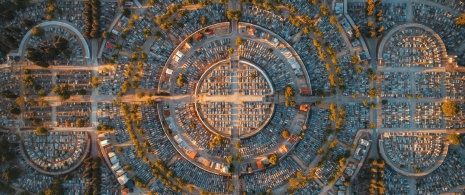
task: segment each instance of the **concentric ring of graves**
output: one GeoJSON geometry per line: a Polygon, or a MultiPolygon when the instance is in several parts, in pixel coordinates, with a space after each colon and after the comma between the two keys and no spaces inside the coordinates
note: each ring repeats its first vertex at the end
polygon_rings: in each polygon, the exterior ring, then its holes
{"type": "Polygon", "coordinates": [[[233,128],[238,128],[240,137],[247,137],[257,133],[269,122],[273,113],[275,107],[273,101],[274,88],[271,81],[264,70],[257,66],[249,62],[242,60],[235,64],[231,64],[229,60],[222,60],[206,70],[199,80],[195,90],[196,100],[196,112],[203,124],[211,131],[226,137],[230,137],[233,128]]]}
{"type": "Polygon", "coordinates": [[[443,63],[447,56],[447,52],[444,43],[437,33],[430,28],[421,24],[415,23],[411,23],[407,24],[401,25],[392,29],[385,35],[380,44],[378,50],[378,60],[381,60],[383,66],[388,68],[393,67],[443,67],[443,63]]]}
{"type": "Polygon", "coordinates": [[[90,151],[90,136],[88,132],[80,131],[56,131],[48,132],[47,135],[37,135],[36,132],[30,131],[21,133],[21,139],[20,150],[25,159],[29,161],[28,163],[32,168],[41,173],[49,175],[60,175],[71,172],[79,166],[90,151]]]}
{"type": "Polygon", "coordinates": [[[234,163],[240,174],[244,174],[263,170],[271,154],[276,154],[280,162],[291,152],[299,141],[298,137],[302,134],[309,118],[308,112],[301,112],[293,104],[300,104],[302,97],[311,95],[311,87],[308,73],[300,57],[286,41],[274,33],[262,27],[247,23],[240,23],[237,30],[231,29],[229,22],[212,25],[198,30],[178,44],[166,62],[159,79],[158,91],[174,97],[159,107],[159,116],[166,135],[177,151],[189,162],[206,171],[222,175],[231,175],[227,158],[241,156],[242,160],[234,163]],[[285,96],[285,91],[290,88],[295,95],[285,96]],[[229,120],[229,123],[221,123],[223,118],[229,120]]]}
{"type": "Polygon", "coordinates": [[[19,53],[21,57],[30,57],[30,53],[29,49],[35,49],[40,54],[49,54],[46,52],[50,52],[49,56],[55,56],[54,59],[49,62],[50,65],[66,65],[75,66],[88,65],[90,58],[90,50],[86,40],[80,32],[71,24],[61,21],[47,21],[36,26],[28,31],[21,41],[19,49],[19,53]],[[48,47],[46,51],[40,52],[40,48],[48,47]],[[44,31],[38,33],[36,29],[41,29],[44,31]]]}
{"type": "Polygon", "coordinates": [[[447,154],[449,145],[448,145],[445,134],[421,132],[385,132],[380,139],[380,153],[387,163],[389,165],[398,172],[407,176],[423,176],[427,175],[438,168],[444,160],[447,154]]]}

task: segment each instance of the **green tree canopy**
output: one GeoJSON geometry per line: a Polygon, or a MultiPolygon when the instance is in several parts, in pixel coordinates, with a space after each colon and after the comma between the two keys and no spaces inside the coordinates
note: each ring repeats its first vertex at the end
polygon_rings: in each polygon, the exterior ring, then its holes
{"type": "Polygon", "coordinates": [[[279,160],[277,155],[275,154],[271,154],[268,158],[268,160],[270,164],[275,165],[278,163],[278,159],[279,160]]]}
{"type": "Polygon", "coordinates": [[[285,91],[285,98],[293,98],[295,95],[294,89],[290,86],[286,86],[285,91]]]}
{"type": "Polygon", "coordinates": [[[290,132],[286,129],[282,131],[282,134],[281,134],[284,139],[285,139],[289,138],[290,134],[290,132]]]}
{"type": "Polygon", "coordinates": [[[92,77],[92,79],[91,84],[93,88],[98,88],[99,82],[99,78],[96,76],[92,77]]]}
{"type": "Polygon", "coordinates": [[[34,27],[31,32],[33,34],[31,35],[38,36],[43,36],[45,33],[44,29],[41,27],[34,27]]]}
{"type": "Polygon", "coordinates": [[[84,127],[85,125],[85,121],[82,119],[80,118],[76,120],[76,126],[79,127],[84,127]]]}
{"type": "Polygon", "coordinates": [[[59,96],[61,100],[66,100],[70,98],[71,96],[71,94],[69,90],[69,85],[67,84],[60,84],[62,85],[55,86],[53,90],[53,92],[59,96]]]}
{"type": "Polygon", "coordinates": [[[48,131],[46,127],[40,126],[42,127],[37,127],[36,130],[36,134],[39,135],[46,135],[48,131]]]}
{"type": "Polygon", "coordinates": [[[448,140],[454,145],[459,145],[462,141],[462,136],[461,138],[460,134],[452,133],[454,134],[449,134],[447,137],[448,140]]]}
{"type": "Polygon", "coordinates": [[[19,115],[21,112],[20,108],[16,107],[15,107],[10,110],[10,114],[17,115],[19,115]]]}
{"type": "Polygon", "coordinates": [[[237,37],[236,40],[235,44],[237,45],[235,46],[239,46],[243,44],[243,38],[239,37],[237,37]]]}
{"type": "Polygon", "coordinates": [[[460,110],[459,106],[455,103],[450,101],[445,101],[447,102],[444,102],[442,106],[441,105],[442,110],[445,115],[445,116],[450,117],[455,116],[460,110]]]}
{"type": "Polygon", "coordinates": [[[6,170],[2,175],[5,180],[15,180],[19,178],[21,171],[17,168],[10,168],[6,170]]]}
{"type": "Polygon", "coordinates": [[[456,17],[455,23],[458,25],[465,26],[465,13],[462,14],[462,15],[457,18],[456,17]]]}
{"type": "Polygon", "coordinates": [[[187,80],[183,74],[179,74],[178,78],[177,79],[177,85],[180,87],[184,86],[185,83],[187,83],[187,80]]]}

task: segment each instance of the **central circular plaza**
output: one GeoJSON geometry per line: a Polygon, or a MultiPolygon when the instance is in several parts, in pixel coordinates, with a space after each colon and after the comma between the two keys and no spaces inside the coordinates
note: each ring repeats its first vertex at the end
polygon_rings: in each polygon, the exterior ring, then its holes
{"type": "Polygon", "coordinates": [[[223,60],[213,65],[203,73],[195,89],[196,105],[196,111],[200,119],[209,130],[226,137],[230,137],[232,131],[237,132],[240,137],[246,137],[254,134],[258,132],[265,126],[272,116],[274,109],[273,97],[274,89],[271,81],[264,71],[259,67],[249,62],[243,60],[232,62],[229,60],[223,60]]]}
{"type": "Polygon", "coordinates": [[[311,96],[311,86],[308,72],[296,51],[282,38],[270,31],[249,23],[238,23],[238,30],[232,30],[229,23],[219,23],[196,31],[178,45],[167,60],[160,76],[158,91],[175,97],[159,108],[160,117],[166,134],[177,151],[192,164],[206,171],[225,176],[245,174],[262,171],[270,156],[278,157],[280,161],[293,151],[299,141],[298,136],[303,135],[304,128],[308,123],[308,112],[298,110],[297,105],[302,103],[302,96],[311,96]],[[294,94],[289,96],[284,95],[290,91],[294,94]],[[232,165],[237,169],[230,169],[232,165]]]}

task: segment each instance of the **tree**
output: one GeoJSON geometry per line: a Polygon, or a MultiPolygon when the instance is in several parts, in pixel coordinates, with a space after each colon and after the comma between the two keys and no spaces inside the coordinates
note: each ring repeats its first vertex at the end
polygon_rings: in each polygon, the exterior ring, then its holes
{"type": "Polygon", "coordinates": [[[303,33],[306,34],[310,33],[309,27],[307,26],[306,25],[303,29],[303,33]]]}
{"type": "Polygon", "coordinates": [[[59,177],[55,177],[54,181],[50,184],[48,189],[45,190],[45,195],[59,195],[64,194],[64,190],[63,188],[61,179],[59,177]]]}
{"type": "Polygon", "coordinates": [[[113,130],[113,127],[109,125],[105,124],[99,124],[101,125],[97,126],[97,130],[100,131],[109,131],[113,130]]]}
{"type": "Polygon", "coordinates": [[[339,165],[342,167],[345,165],[346,159],[344,157],[339,160],[339,165]]]}
{"type": "Polygon", "coordinates": [[[285,91],[285,96],[286,100],[288,98],[293,98],[295,95],[294,90],[291,86],[287,85],[289,86],[286,86],[285,91]]]}
{"type": "Polygon", "coordinates": [[[85,121],[82,119],[80,118],[76,120],[76,126],[79,127],[84,127],[85,125],[85,121]]]}
{"type": "Polygon", "coordinates": [[[141,17],[137,14],[133,14],[132,16],[134,20],[139,20],[140,18],[141,17]]]}
{"type": "Polygon", "coordinates": [[[102,36],[105,40],[106,39],[110,38],[110,33],[109,33],[106,31],[105,30],[102,34],[102,36]]]}
{"type": "Polygon", "coordinates": [[[3,176],[5,180],[15,180],[19,178],[21,171],[17,168],[10,168],[6,170],[2,175],[3,176]]]}
{"type": "Polygon", "coordinates": [[[130,86],[130,82],[128,81],[124,81],[121,87],[121,91],[123,94],[127,92],[129,90],[130,86]]]}
{"type": "Polygon", "coordinates": [[[226,12],[228,20],[234,19],[235,20],[239,20],[241,16],[241,12],[239,11],[233,11],[229,10],[228,12],[227,10],[227,14],[226,12]]]}
{"type": "Polygon", "coordinates": [[[172,133],[172,130],[168,128],[167,130],[166,128],[166,133],[169,137],[172,133]]]}
{"type": "Polygon", "coordinates": [[[232,184],[230,184],[228,188],[229,193],[230,192],[233,192],[235,188],[236,187],[232,184]]]}
{"type": "Polygon", "coordinates": [[[128,25],[126,25],[130,28],[134,28],[135,26],[135,20],[130,19],[128,22],[128,25]]]}
{"type": "Polygon", "coordinates": [[[379,33],[382,33],[384,30],[385,29],[384,26],[380,26],[382,27],[378,27],[376,31],[379,33]]]}
{"type": "Polygon", "coordinates": [[[24,76],[22,80],[26,86],[34,86],[35,84],[35,82],[33,78],[31,78],[33,77],[29,75],[25,77],[24,76]]]}
{"type": "Polygon", "coordinates": [[[235,147],[238,151],[241,147],[241,146],[240,142],[237,142],[235,145],[235,147]]]}
{"type": "Polygon", "coordinates": [[[25,102],[24,98],[19,97],[15,99],[15,103],[20,106],[24,105],[25,102]]]}
{"type": "Polygon", "coordinates": [[[71,95],[69,91],[69,87],[68,84],[62,84],[58,86],[56,86],[53,88],[53,92],[59,96],[61,100],[65,100],[69,99],[71,95]]]}
{"type": "Polygon", "coordinates": [[[326,6],[322,5],[320,7],[320,12],[323,16],[327,16],[329,14],[329,10],[326,6]]]}
{"type": "Polygon", "coordinates": [[[448,140],[454,145],[459,145],[462,141],[462,136],[461,138],[460,134],[454,133],[453,134],[449,134],[447,137],[448,140]]]}
{"type": "Polygon", "coordinates": [[[384,99],[383,101],[382,99],[382,104],[385,105],[388,103],[388,100],[384,99]]]}
{"type": "Polygon", "coordinates": [[[11,91],[9,90],[5,90],[1,92],[1,95],[6,98],[13,99],[19,98],[18,97],[18,95],[17,95],[11,91]]]}
{"type": "Polygon", "coordinates": [[[236,40],[235,44],[237,45],[235,46],[239,46],[243,44],[243,38],[239,37],[237,37],[236,40]]]}
{"type": "Polygon", "coordinates": [[[277,155],[275,154],[271,154],[268,158],[268,160],[270,164],[275,165],[278,163],[278,159],[279,160],[277,155]]]}
{"type": "Polygon", "coordinates": [[[443,112],[445,116],[449,117],[453,117],[454,116],[460,111],[460,107],[455,103],[450,101],[445,101],[441,107],[443,112]]]}
{"type": "Polygon", "coordinates": [[[371,16],[373,13],[373,9],[375,5],[374,6],[374,1],[372,0],[368,0],[366,4],[367,4],[366,11],[367,16],[371,16]]]}
{"type": "Polygon", "coordinates": [[[234,53],[234,49],[232,48],[228,48],[228,52],[230,55],[234,53]]]}
{"type": "Polygon", "coordinates": [[[298,180],[297,182],[295,178],[290,178],[289,181],[289,190],[292,191],[292,190],[297,188],[298,186],[298,182],[299,184],[298,180]]]}
{"type": "Polygon", "coordinates": [[[338,144],[338,142],[336,139],[332,141],[329,146],[329,149],[335,148],[338,144]]]}
{"type": "Polygon", "coordinates": [[[351,61],[352,65],[359,65],[360,64],[360,60],[358,55],[351,55],[351,61]]]}
{"type": "Polygon", "coordinates": [[[46,96],[46,92],[42,89],[38,91],[37,94],[37,95],[41,97],[45,97],[46,96]]]}
{"type": "Polygon", "coordinates": [[[371,32],[367,32],[366,36],[369,38],[371,38],[375,36],[376,34],[376,32],[372,31],[371,32]]]}
{"type": "Polygon", "coordinates": [[[41,27],[34,27],[32,30],[32,35],[37,36],[44,36],[45,32],[43,28],[41,27]]]}
{"type": "Polygon", "coordinates": [[[290,132],[286,129],[282,131],[282,134],[281,134],[284,139],[285,139],[289,138],[290,134],[290,132]]]}
{"type": "Polygon", "coordinates": [[[195,188],[193,187],[195,186],[189,185],[188,184],[187,188],[190,193],[192,193],[195,188]]]}
{"type": "Polygon", "coordinates": [[[375,98],[377,96],[377,92],[376,88],[373,88],[369,90],[368,95],[370,98],[375,98]]]}
{"type": "Polygon", "coordinates": [[[296,177],[299,179],[304,179],[305,178],[304,174],[300,171],[299,170],[296,174],[296,177]]]}
{"type": "Polygon", "coordinates": [[[0,161],[1,163],[5,163],[6,162],[14,159],[15,158],[15,154],[13,150],[11,149],[10,144],[6,138],[5,137],[2,139],[0,139],[0,161]]]}
{"type": "Polygon", "coordinates": [[[48,131],[47,128],[46,128],[42,126],[41,127],[37,127],[36,130],[36,134],[39,135],[46,135],[48,131]]]}
{"type": "Polygon", "coordinates": [[[29,28],[33,26],[34,25],[34,21],[26,19],[24,19],[21,21],[22,25],[23,25],[29,28]]]}
{"type": "Polygon", "coordinates": [[[230,164],[231,164],[233,160],[233,156],[227,156],[226,159],[227,163],[230,164]]]}
{"type": "Polygon", "coordinates": [[[131,30],[127,28],[124,28],[122,32],[122,35],[126,35],[127,36],[130,32],[131,30]]]}
{"type": "Polygon", "coordinates": [[[177,83],[179,87],[183,87],[186,82],[187,84],[187,80],[183,74],[179,74],[178,78],[177,79],[177,83]]]}
{"type": "Polygon", "coordinates": [[[93,88],[98,88],[99,82],[99,78],[97,76],[93,76],[92,78],[91,85],[93,88]]]}
{"type": "Polygon", "coordinates": [[[242,162],[242,155],[239,153],[237,153],[236,156],[236,161],[238,162],[242,162]]]}
{"type": "Polygon", "coordinates": [[[330,80],[330,84],[332,87],[336,87],[337,83],[336,75],[333,73],[332,73],[328,76],[329,82],[330,80]]]}
{"type": "Polygon", "coordinates": [[[19,115],[21,112],[20,108],[16,107],[15,107],[11,109],[10,110],[10,114],[15,115],[19,115]]]}
{"type": "Polygon", "coordinates": [[[256,74],[253,73],[249,75],[251,80],[253,80],[258,77],[256,74]]]}
{"type": "Polygon", "coordinates": [[[458,25],[465,26],[465,13],[462,14],[462,15],[457,18],[456,17],[455,23],[458,25]]]}
{"type": "Polygon", "coordinates": [[[123,152],[123,148],[119,146],[115,149],[116,154],[117,153],[122,153],[123,152]]]}
{"type": "Polygon", "coordinates": [[[337,17],[333,15],[333,16],[330,17],[330,23],[334,25],[338,24],[337,23],[337,17]]]}
{"type": "Polygon", "coordinates": [[[205,25],[208,21],[207,17],[205,16],[201,16],[200,20],[200,24],[203,25],[205,25]]]}
{"type": "Polygon", "coordinates": [[[144,97],[145,95],[145,93],[141,91],[140,93],[139,91],[136,95],[136,97],[140,99],[144,97]]]}
{"type": "Polygon", "coordinates": [[[59,50],[66,50],[68,46],[68,40],[64,38],[60,37],[59,37],[54,44],[54,47],[59,50]]]}

